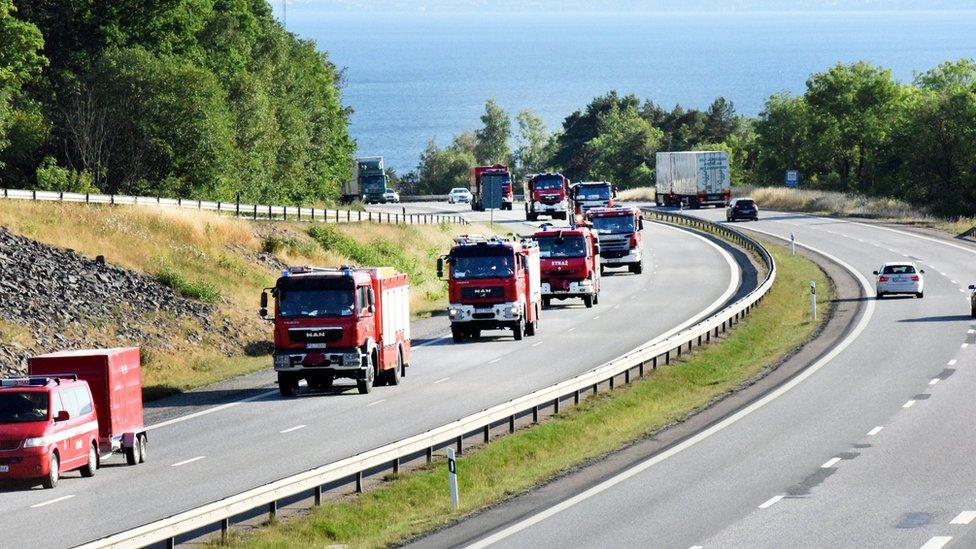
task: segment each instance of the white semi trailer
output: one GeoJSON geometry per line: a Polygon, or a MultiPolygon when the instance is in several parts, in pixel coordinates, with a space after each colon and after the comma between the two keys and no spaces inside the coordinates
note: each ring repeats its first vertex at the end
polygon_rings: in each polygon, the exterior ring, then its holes
{"type": "Polygon", "coordinates": [[[683,205],[695,209],[708,205],[726,206],[730,199],[731,186],[729,160],[726,152],[716,151],[691,151],[687,152],[657,152],[656,157],[656,205],[675,206],[683,205]]]}

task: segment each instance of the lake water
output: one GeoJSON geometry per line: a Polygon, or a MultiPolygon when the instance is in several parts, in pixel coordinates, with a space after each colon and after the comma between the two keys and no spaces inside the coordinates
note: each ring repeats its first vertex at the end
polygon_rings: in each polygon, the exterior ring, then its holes
{"type": "Polygon", "coordinates": [[[523,14],[316,14],[297,6],[288,10],[288,30],[315,40],[345,72],[344,103],[355,109],[351,131],[362,155],[381,155],[401,173],[413,168],[430,138],[445,146],[456,133],[477,127],[486,99],[493,98],[512,114],[531,108],[556,129],[565,117],[612,88],[666,106],[705,107],[719,94],[733,101],[739,113],[757,115],[770,95],[783,89],[802,94],[807,76],[837,63],[864,59],[891,68],[898,79],[909,82],[915,74],[950,59],[976,56],[976,12],[882,12],[583,14],[575,13],[523,14]]]}

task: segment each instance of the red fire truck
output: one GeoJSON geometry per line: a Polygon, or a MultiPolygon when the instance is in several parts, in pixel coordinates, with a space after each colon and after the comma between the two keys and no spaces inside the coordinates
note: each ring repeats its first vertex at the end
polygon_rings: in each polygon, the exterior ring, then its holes
{"type": "Polygon", "coordinates": [[[63,472],[79,469],[84,477],[93,477],[103,459],[115,452],[124,453],[130,466],[143,462],[147,456],[147,436],[143,421],[140,357],[138,348],[72,351],[42,355],[29,359],[29,377],[0,380],[0,479],[40,478],[46,488],[56,487],[63,472]]]}
{"type": "Polygon", "coordinates": [[[549,307],[553,299],[580,298],[588,309],[598,303],[601,284],[600,257],[600,248],[597,235],[587,227],[559,228],[545,224],[531,237],[539,245],[541,261],[543,305],[549,307]]]}
{"type": "Polygon", "coordinates": [[[554,219],[567,219],[567,196],[569,181],[562,174],[556,173],[532,174],[526,181],[524,192],[525,198],[526,220],[531,221],[536,221],[539,215],[548,215],[554,219]]]}
{"type": "Polygon", "coordinates": [[[449,313],[453,339],[457,344],[467,338],[479,338],[482,330],[511,329],[516,340],[535,335],[541,310],[541,276],[539,247],[533,242],[523,243],[503,240],[497,236],[491,237],[463,235],[455,238],[455,245],[447,256],[438,259],[438,276],[443,278],[444,264],[449,265],[449,313]]]}
{"type": "Polygon", "coordinates": [[[598,234],[601,251],[601,270],[611,267],[627,267],[631,273],[641,274],[643,267],[643,241],[642,236],[643,220],[638,209],[630,207],[612,207],[608,208],[595,208],[588,211],[586,216],[593,230],[598,234]]]}
{"type": "Polygon", "coordinates": [[[331,387],[336,378],[355,379],[360,394],[369,393],[375,384],[398,385],[409,363],[410,355],[410,301],[408,276],[388,268],[350,268],[329,269],[306,267],[292,267],[279,278],[274,288],[266,289],[261,296],[261,316],[274,322],[274,367],[277,373],[281,396],[294,396],[302,378],[311,388],[322,389],[331,387]],[[268,292],[275,298],[274,315],[268,316],[268,292]]]}
{"type": "Polygon", "coordinates": [[[591,208],[610,207],[614,207],[614,199],[617,195],[616,190],[611,183],[591,181],[592,182],[581,182],[573,184],[570,188],[569,193],[573,211],[576,214],[586,214],[591,208]]]}
{"type": "Polygon", "coordinates": [[[502,164],[495,164],[490,166],[481,166],[473,167],[470,172],[470,190],[472,194],[471,205],[473,211],[485,211],[484,191],[489,181],[494,180],[500,180],[502,187],[502,210],[513,210],[513,189],[511,173],[508,167],[502,164]]]}

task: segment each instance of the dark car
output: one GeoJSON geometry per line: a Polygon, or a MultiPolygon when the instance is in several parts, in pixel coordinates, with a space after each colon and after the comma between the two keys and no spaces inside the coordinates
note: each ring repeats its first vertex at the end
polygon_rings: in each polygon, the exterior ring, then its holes
{"type": "Polygon", "coordinates": [[[741,219],[750,219],[758,222],[758,214],[759,208],[753,199],[749,198],[738,198],[732,200],[727,207],[726,212],[727,221],[731,222],[741,219]]]}

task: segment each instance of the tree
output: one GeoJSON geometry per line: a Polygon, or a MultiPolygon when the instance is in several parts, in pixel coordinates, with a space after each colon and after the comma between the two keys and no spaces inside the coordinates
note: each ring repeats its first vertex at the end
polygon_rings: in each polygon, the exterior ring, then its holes
{"type": "Polygon", "coordinates": [[[564,120],[562,133],[558,137],[552,162],[568,178],[575,181],[584,178],[590,171],[592,156],[587,144],[598,136],[602,120],[614,108],[624,111],[630,108],[639,108],[640,102],[634,94],[620,97],[616,91],[611,91],[605,95],[593,99],[583,111],[578,110],[564,120]]]}
{"type": "Polygon", "coordinates": [[[781,181],[786,169],[798,169],[805,178],[811,178],[814,185],[818,182],[817,173],[818,168],[810,159],[812,138],[810,134],[811,116],[810,110],[804,98],[791,96],[787,93],[781,93],[772,96],[766,103],[764,109],[755,125],[758,156],[756,161],[759,180],[767,183],[781,181]]]}
{"type": "Polygon", "coordinates": [[[468,187],[469,170],[476,162],[474,157],[471,153],[452,146],[445,149],[440,149],[432,138],[422,155],[417,170],[419,177],[419,194],[446,194],[454,187],[468,187]]]}
{"type": "Polygon", "coordinates": [[[589,174],[590,179],[611,181],[620,188],[629,188],[654,185],[653,156],[659,146],[663,133],[641,117],[633,106],[624,110],[614,106],[607,116],[601,120],[599,136],[590,141],[587,147],[593,160],[589,174]]]}
{"type": "Polygon", "coordinates": [[[511,123],[508,115],[493,99],[489,99],[486,104],[485,112],[481,117],[483,127],[476,132],[477,142],[475,149],[475,156],[478,163],[484,165],[508,162],[510,155],[509,140],[511,136],[511,123]]]}
{"type": "Polygon", "coordinates": [[[0,0],[0,76],[0,151],[8,145],[7,134],[17,116],[17,104],[25,101],[22,92],[23,86],[38,77],[48,61],[40,53],[44,44],[40,30],[34,25],[15,18],[16,8],[11,0],[0,0]]]}
{"type": "Polygon", "coordinates": [[[555,142],[552,135],[547,131],[544,121],[532,112],[527,110],[521,112],[516,116],[519,129],[513,163],[521,174],[538,173],[546,171],[550,166],[555,142]]]}

